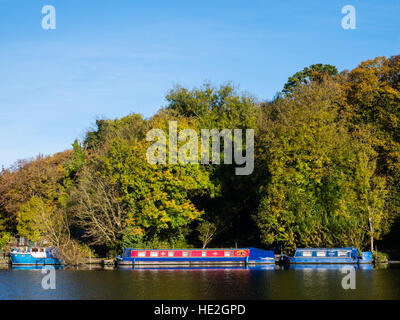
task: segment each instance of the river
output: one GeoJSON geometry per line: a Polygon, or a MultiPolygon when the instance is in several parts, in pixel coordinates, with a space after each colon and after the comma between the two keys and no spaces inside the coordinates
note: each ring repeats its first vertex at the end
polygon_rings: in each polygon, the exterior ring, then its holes
{"type": "Polygon", "coordinates": [[[352,266],[355,282],[355,289],[346,289],[342,287],[343,278],[351,273],[342,273],[342,266],[329,265],[269,266],[226,268],[196,268],[192,269],[184,268],[172,269],[143,268],[137,269],[127,268],[121,269],[65,268],[52,271],[55,276],[50,280],[43,277],[50,277],[51,273],[42,273],[42,269],[12,268],[6,268],[0,269],[0,299],[146,299],[182,299],[187,300],[196,299],[400,299],[400,264],[391,264],[374,267],[368,265],[362,266],[352,266]],[[42,282],[49,284],[53,282],[54,289],[43,289],[42,282]]]}

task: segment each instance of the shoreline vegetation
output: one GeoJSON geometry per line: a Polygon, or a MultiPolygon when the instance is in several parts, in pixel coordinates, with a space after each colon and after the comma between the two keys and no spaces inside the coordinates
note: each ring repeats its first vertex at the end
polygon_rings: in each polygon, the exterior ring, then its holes
{"type": "MultiPolygon", "coordinates": [[[[299,247],[356,247],[360,250],[378,252],[377,261],[388,259],[399,260],[400,253],[400,55],[389,57],[380,57],[362,62],[352,70],[338,71],[335,66],[318,64],[307,67],[290,77],[281,92],[271,101],[259,101],[249,93],[239,92],[230,82],[216,87],[206,83],[202,87],[192,89],[176,86],[166,95],[166,104],[152,118],[146,119],[139,114],[133,114],[117,119],[98,119],[94,128],[87,131],[83,141],[75,140],[71,149],[49,156],[39,155],[33,159],[18,161],[9,168],[3,168],[0,174],[0,248],[4,248],[14,236],[24,237],[34,242],[43,242],[58,249],[64,261],[70,265],[81,265],[90,257],[112,259],[125,247],[148,248],[240,247],[249,246],[272,249],[289,254],[299,247]],[[178,130],[191,129],[199,133],[204,129],[254,129],[254,169],[251,175],[239,176],[235,174],[236,165],[223,165],[224,152],[220,152],[221,164],[151,164],[146,159],[146,152],[154,142],[147,141],[146,136],[151,129],[159,129],[167,133],[170,120],[176,122],[178,130]]],[[[186,141],[178,141],[179,150],[184,149],[186,141]]]]}

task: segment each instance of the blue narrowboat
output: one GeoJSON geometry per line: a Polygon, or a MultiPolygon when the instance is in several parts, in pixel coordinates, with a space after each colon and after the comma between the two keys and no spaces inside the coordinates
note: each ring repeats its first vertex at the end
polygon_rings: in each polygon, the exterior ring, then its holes
{"type": "Polygon", "coordinates": [[[181,264],[191,265],[200,264],[271,264],[275,263],[275,256],[273,251],[254,248],[250,247],[251,248],[231,249],[147,249],[125,248],[122,255],[115,258],[118,265],[152,265],[150,264],[157,265],[168,264],[172,265],[181,264]]]}
{"type": "Polygon", "coordinates": [[[58,251],[54,248],[43,248],[34,247],[30,248],[23,249],[21,248],[15,249],[10,253],[11,257],[11,264],[14,265],[62,265],[63,261],[59,258],[58,251]]]}
{"type": "Polygon", "coordinates": [[[372,263],[372,252],[362,252],[362,256],[360,258],[358,253],[358,249],[354,247],[347,247],[345,248],[300,248],[296,249],[294,256],[283,256],[281,261],[284,263],[295,264],[355,264],[372,263]]]}

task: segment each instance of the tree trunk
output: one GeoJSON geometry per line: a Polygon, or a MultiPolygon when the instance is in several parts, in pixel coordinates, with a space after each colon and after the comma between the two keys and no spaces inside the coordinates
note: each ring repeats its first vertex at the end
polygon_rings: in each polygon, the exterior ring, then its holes
{"type": "Polygon", "coordinates": [[[372,218],[369,218],[370,234],[370,248],[372,253],[374,250],[374,230],[373,225],[371,219],[372,218]]]}

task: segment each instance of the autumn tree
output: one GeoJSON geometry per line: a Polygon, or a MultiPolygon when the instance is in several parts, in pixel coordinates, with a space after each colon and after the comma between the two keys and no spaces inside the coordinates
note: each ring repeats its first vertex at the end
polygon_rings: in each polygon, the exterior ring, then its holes
{"type": "Polygon", "coordinates": [[[199,235],[199,239],[202,243],[202,247],[203,249],[207,247],[207,246],[213,239],[217,230],[217,228],[215,224],[211,222],[207,221],[202,221],[198,226],[196,230],[198,231],[199,235]]]}
{"type": "MultiPolygon", "coordinates": [[[[400,118],[400,55],[388,58],[384,57],[380,57],[362,62],[355,68],[348,73],[344,88],[354,130],[358,130],[359,127],[367,124],[373,127],[374,133],[371,139],[376,155],[376,170],[379,175],[386,177],[386,183],[387,195],[385,211],[389,214],[385,219],[391,223],[394,221],[400,221],[400,134],[399,128],[400,118]]],[[[395,233],[400,234],[400,223],[397,223],[392,230],[392,237],[396,238],[395,233]]],[[[393,243],[387,243],[392,247],[393,243]]]]}
{"type": "Polygon", "coordinates": [[[0,182],[0,208],[2,217],[7,221],[8,230],[14,233],[18,224],[17,219],[19,213],[22,206],[27,204],[33,197],[42,199],[45,203],[59,204],[64,201],[65,191],[62,181],[64,174],[63,164],[72,155],[69,151],[46,157],[39,155],[36,159],[29,161],[27,160],[19,161],[9,169],[2,172],[0,182]]]}
{"type": "Polygon", "coordinates": [[[302,70],[289,77],[283,88],[282,93],[287,96],[293,93],[293,91],[301,85],[310,83],[312,81],[321,81],[324,77],[329,76],[333,77],[337,75],[338,71],[336,67],[328,64],[313,64],[312,66],[306,67],[302,70]]]}
{"type": "MultiPolygon", "coordinates": [[[[246,176],[237,176],[233,166],[221,164],[222,165],[209,165],[204,168],[210,173],[211,181],[219,190],[218,195],[212,198],[206,197],[195,199],[196,205],[204,210],[204,218],[213,221],[218,221],[218,233],[215,240],[226,245],[232,245],[235,241],[257,245],[258,241],[257,227],[251,216],[257,205],[257,195],[254,186],[254,175],[246,176]]],[[[260,110],[260,103],[249,93],[241,92],[230,83],[216,86],[207,83],[199,88],[190,89],[179,86],[172,89],[166,97],[168,103],[165,109],[173,111],[186,118],[196,120],[199,129],[255,129],[260,110]]],[[[221,153],[221,160],[225,156],[221,153]]]]}
{"type": "Polygon", "coordinates": [[[158,239],[172,243],[178,239],[184,239],[184,228],[204,213],[193,204],[192,199],[203,194],[212,195],[213,186],[209,179],[209,174],[200,164],[149,164],[147,157],[147,150],[153,142],[144,140],[144,128],[150,129],[157,128],[168,134],[168,125],[170,120],[177,121],[180,130],[188,127],[195,128],[194,124],[184,118],[175,117],[168,112],[164,112],[157,115],[145,125],[135,114],[122,119],[108,122],[108,127],[112,132],[102,132],[105,138],[103,146],[99,145],[96,152],[92,156],[89,164],[90,170],[80,178],[76,191],[73,197],[76,207],[73,211],[78,223],[88,237],[97,243],[101,243],[114,247],[120,243],[138,245],[142,242],[151,241],[158,239]]]}
{"type": "Polygon", "coordinates": [[[122,236],[125,219],[127,218],[126,213],[118,185],[110,183],[106,178],[102,177],[91,168],[87,167],[81,173],[77,187],[71,192],[71,196],[69,200],[69,210],[77,227],[85,231],[83,237],[88,239],[91,244],[105,244],[112,248],[114,248],[118,246],[122,236]]]}
{"type": "Polygon", "coordinates": [[[257,163],[266,171],[264,175],[265,179],[260,186],[261,199],[256,219],[260,228],[262,239],[266,244],[282,244],[287,248],[294,249],[298,246],[312,247],[353,246],[365,247],[365,237],[369,231],[365,229],[371,217],[373,225],[379,228],[385,195],[381,186],[375,184],[384,179],[375,176],[375,168],[371,165],[366,173],[360,171],[367,160],[370,166],[373,162],[372,155],[365,153],[363,160],[359,157],[361,150],[371,149],[370,141],[359,140],[355,132],[350,132],[346,121],[348,116],[339,113],[345,101],[342,86],[328,77],[323,82],[304,85],[289,98],[278,99],[274,104],[267,105],[260,119],[257,154],[257,163]],[[365,202],[374,203],[374,209],[369,210],[365,202]],[[365,182],[362,189],[358,179],[361,175],[365,182]]]}

